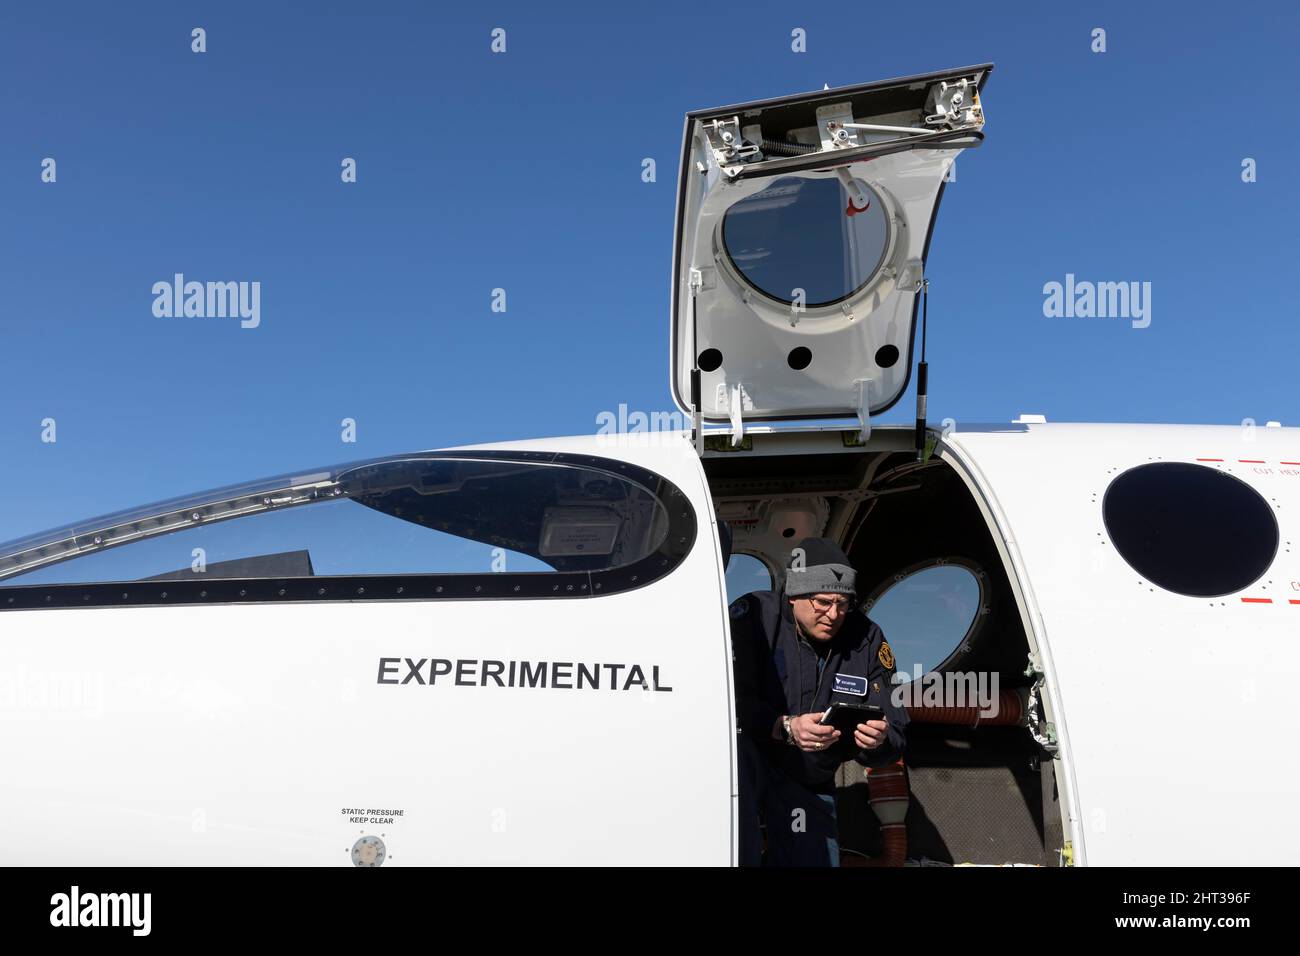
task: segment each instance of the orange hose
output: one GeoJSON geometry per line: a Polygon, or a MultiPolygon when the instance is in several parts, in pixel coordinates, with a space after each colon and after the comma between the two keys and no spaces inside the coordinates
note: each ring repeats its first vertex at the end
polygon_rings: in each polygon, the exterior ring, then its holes
{"type": "Polygon", "coordinates": [[[993,717],[982,717],[980,706],[952,707],[918,704],[910,704],[905,708],[912,723],[957,725],[969,727],[984,726],[1012,726],[1020,724],[1023,720],[1025,703],[1021,693],[1015,690],[1001,690],[998,696],[996,712],[993,717]]]}
{"type": "Polygon", "coordinates": [[[901,759],[887,766],[866,769],[869,792],[869,804],[880,822],[884,846],[883,854],[873,858],[842,857],[843,866],[890,867],[902,866],[906,858],[907,844],[905,818],[910,802],[910,794],[905,763],[901,759]]]}

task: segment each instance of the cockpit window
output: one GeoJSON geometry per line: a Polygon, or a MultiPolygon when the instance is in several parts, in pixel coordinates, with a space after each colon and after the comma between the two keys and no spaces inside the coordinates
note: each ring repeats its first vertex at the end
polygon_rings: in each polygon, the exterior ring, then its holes
{"type": "Polygon", "coordinates": [[[864,183],[858,182],[869,200],[868,207],[849,216],[850,199],[839,179],[833,177],[786,177],[729,207],[723,217],[722,241],[731,262],[745,280],[767,296],[785,303],[800,301],[806,308],[833,304],[857,292],[869,282],[881,267],[889,239],[888,222],[880,196],[864,183]]]}
{"type": "Polygon", "coordinates": [[[491,455],[431,454],[346,465],[270,488],[267,482],[221,490],[220,497],[191,496],[180,509],[132,512],[82,524],[79,529],[47,540],[28,539],[0,549],[0,590],[59,584],[373,575],[580,574],[629,570],[653,558],[659,572],[677,562],[664,560],[665,550],[684,556],[680,532],[669,550],[668,532],[692,514],[680,491],[661,478],[620,463],[585,457],[580,465],[549,454],[522,460],[491,455]]]}

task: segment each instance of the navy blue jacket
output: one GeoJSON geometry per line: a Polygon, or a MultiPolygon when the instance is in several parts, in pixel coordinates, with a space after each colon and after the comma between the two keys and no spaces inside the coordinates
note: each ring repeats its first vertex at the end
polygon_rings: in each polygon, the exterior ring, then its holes
{"type": "Polygon", "coordinates": [[[774,764],[796,780],[818,792],[834,792],[834,774],[841,763],[853,759],[866,766],[883,766],[898,760],[905,746],[906,710],[890,701],[895,660],[880,628],[860,611],[850,613],[831,642],[829,655],[819,676],[819,657],[807,639],[799,635],[788,598],[782,593],[764,590],[741,597],[731,605],[730,619],[739,732],[751,737],[774,764]],[[858,749],[851,733],[843,733],[836,743],[823,751],[806,752],[773,737],[773,728],[779,717],[825,711],[834,702],[874,704],[884,710],[888,724],[887,740],[877,749],[858,749]]]}

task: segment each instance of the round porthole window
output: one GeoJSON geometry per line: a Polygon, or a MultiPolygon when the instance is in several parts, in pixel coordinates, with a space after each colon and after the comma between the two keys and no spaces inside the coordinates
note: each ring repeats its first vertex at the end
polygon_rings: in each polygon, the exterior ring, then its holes
{"type": "Polygon", "coordinates": [[[785,177],[728,207],[722,222],[722,243],[731,262],[744,280],[769,297],[783,303],[794,303],[797,290],[802,290],[802,306],[810,308],[832,304],[850,296],[865,286],[878,273],[889,243],[889,221],[879,194],[862,184],[869,198],[868,207],[851,215],[846,212],[851,201],[838,178],[785,177]]]}
{"type": "Polygon", "coordinates": [[[863,609],[881,628],[893,651],[898,675],[903,678],[930,672],[942,666],[971,636],[979,620],[983,602],[983,576],[967,564],[931,562],[902,572],[875,597],[864,602],[863,609]]]}
{"type": "Polygon", "coordinates": [[[1126,562],[1146,581],[1177,594],[1198,597],[1223,596],[1250,586],[1267,571],[1279,547],[1279,528],[1270,504],[1247,483],[1219,469],[1191,463],[1161,462],[1137,466],[1115,477],[1103,498],[1103,519],[1111,542],[1126,562]]]}
{"type": "Polygon", "coordinates": [[[747,554],[733,554],[726,571],[727,600],[729,604],[750,592],[772,590],[772,576],[766,565],[755,556],[747,554]]]}

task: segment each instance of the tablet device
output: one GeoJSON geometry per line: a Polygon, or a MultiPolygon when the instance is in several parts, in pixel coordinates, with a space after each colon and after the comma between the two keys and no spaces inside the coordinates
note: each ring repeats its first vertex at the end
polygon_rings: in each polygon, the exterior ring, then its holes
{"type": "Polygon", "coordinates": [[[832,704],[822,717],[819,723],[823,725],[830,725],[841,731],[842,734],[852,734],[858,724],[864,723],[870,720],[882,720],[886,719],[882,708],[872,705],[836,702],[832,704]]]}

